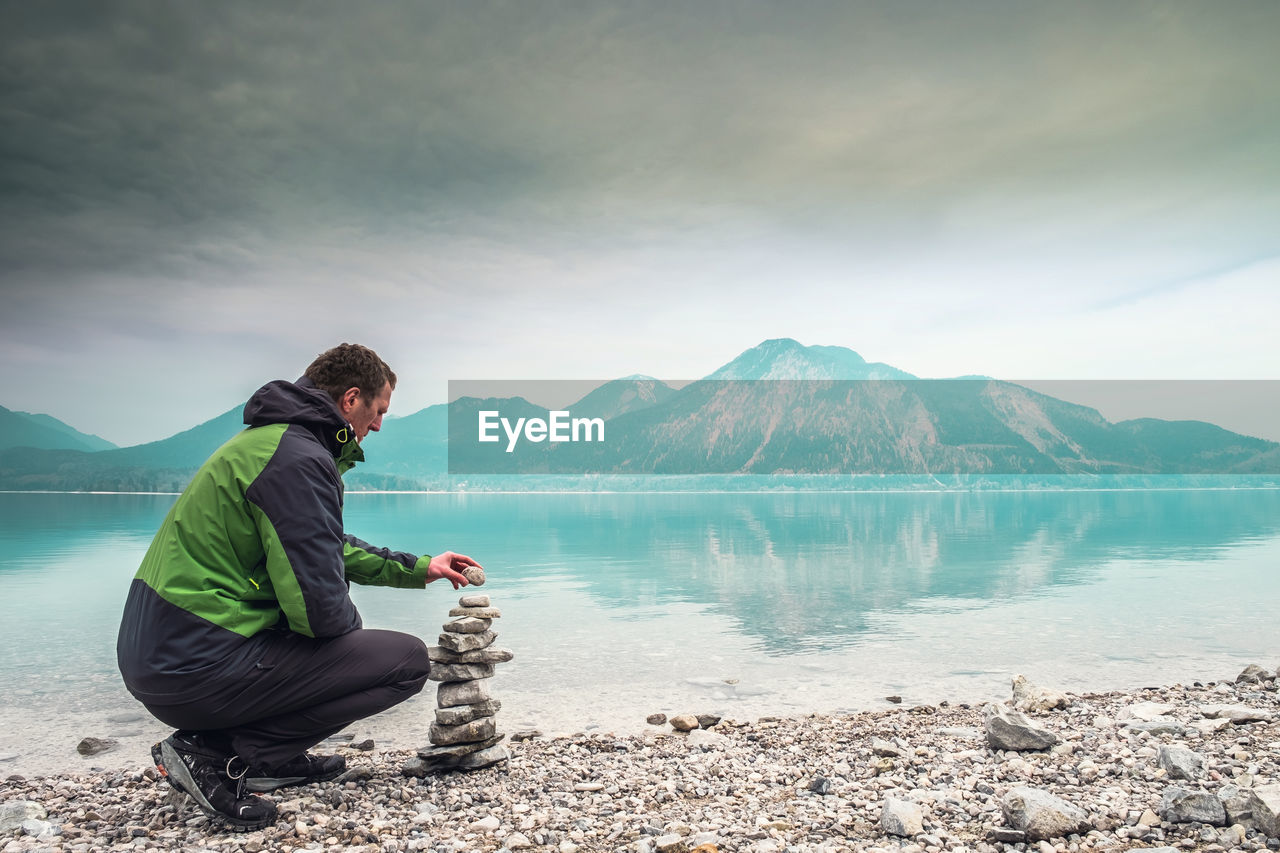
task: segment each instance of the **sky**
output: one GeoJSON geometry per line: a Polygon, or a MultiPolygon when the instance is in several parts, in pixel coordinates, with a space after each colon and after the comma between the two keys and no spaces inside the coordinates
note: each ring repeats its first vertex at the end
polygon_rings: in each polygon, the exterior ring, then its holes
{"type": "Polygon", "coordinates": [[[1280,3],[1126,2],[576,2],[81,2],[0,0],[0,406],[51,415],[124,446],[162,438],[228,410],[269,379],[297,377],[316,354],[342,340],[372,345],[400,376],[392,414],[444,401],[448,379],[699,378],[769,337],[845,347],[920,376],[986,375],[1022,379],[1280,379],[1280,50],[1280,3]]]}

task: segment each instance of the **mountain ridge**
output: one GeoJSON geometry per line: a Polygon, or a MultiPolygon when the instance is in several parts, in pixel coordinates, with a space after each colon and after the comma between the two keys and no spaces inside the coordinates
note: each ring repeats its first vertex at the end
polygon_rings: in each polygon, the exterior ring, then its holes
{"type": "MultiPolygon", "coordinates": [[[[768,476],[850,474],[931,476],[963,472],[1031,474],[1280,473],[1280,444],[1239,435],[1211,424],[1142,418],[1111,424],[1095,409],[1060,400],[1022,386],[987,378],[927,380],[837,346],[806,346],[790,338],[774,338],[748,349],[704,378],[675,389],[642,373],[603,383],[567,408],[576,416],[604,418],[610,437],[609,448],[543,444],[515,468],[486,469],[485,454],[503,453],[506,441],[471,448],[481,407],[499,408],[512,418],[546,417],[546,411],[521,398],[491,399],[465,398],[386,421],[366,449],[368,460],[347,478],[359,488],[451,487],[449,468],[466,474],[511,473],[573,474],[585,470],[636,475],[764,474],[768,476]]],[[[155,442],[90,452],[79,448],[0,449],[0,488],[98,488],[116,481],[152,488],[178,482],[243,426],[238,405],[194,427],[155,442]]]]}

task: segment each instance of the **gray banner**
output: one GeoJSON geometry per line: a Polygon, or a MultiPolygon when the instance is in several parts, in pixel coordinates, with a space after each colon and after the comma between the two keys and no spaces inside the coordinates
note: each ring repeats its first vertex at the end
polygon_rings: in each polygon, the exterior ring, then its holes
{"type": "Polygon", "coordinates": [[[471,380],[449,382],[448,465],[450,475],[688,475],[889,476],[1253,474],[1280,474],[1280,444],[1261,435],[1280,425],[1280,381],[1000,380],[705,380],[665,382],[645,377],[607,381],[471,380]]]}

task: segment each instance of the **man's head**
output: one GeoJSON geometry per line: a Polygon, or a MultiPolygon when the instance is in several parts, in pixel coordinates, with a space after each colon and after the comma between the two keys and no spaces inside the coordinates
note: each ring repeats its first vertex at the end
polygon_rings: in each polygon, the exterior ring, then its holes
{"type": "Polygon", "coordinates": [[[391,393],[396,384],[396,376],[386,363],[371,349],[355,344],[343,343],[319,355],[306,370],[303,375],[332,398],[342,414],[353,427],[357,440],[361,440],[371,431],[379,431],[382,419],[389,407],[391,393]]]}

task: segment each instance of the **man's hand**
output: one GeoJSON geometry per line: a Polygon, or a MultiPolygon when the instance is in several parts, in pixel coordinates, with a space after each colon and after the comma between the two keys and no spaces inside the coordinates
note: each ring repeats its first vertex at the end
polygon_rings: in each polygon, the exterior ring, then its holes
{"type": "Polygon", "coordinates": [[[482,568],[479,564],[470,557],[450,551],[446,551],[431,558],[425,579],[428,583],[441,578],[449,580],[455,589],[468,585],[467,579],[461,574],[461,570],[471,566],[482,568]]]}

